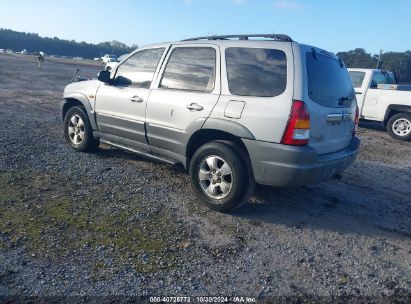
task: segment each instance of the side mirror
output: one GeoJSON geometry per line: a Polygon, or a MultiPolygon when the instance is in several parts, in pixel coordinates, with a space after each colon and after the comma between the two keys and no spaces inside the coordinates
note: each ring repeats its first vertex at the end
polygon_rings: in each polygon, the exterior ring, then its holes
{"type": "Polygon", "coordinates": [[[98,80],[104,83],[111,84],[112,81],[110,77],[110,72],[108,71],[100,71],[97,76],[98,80]]]}

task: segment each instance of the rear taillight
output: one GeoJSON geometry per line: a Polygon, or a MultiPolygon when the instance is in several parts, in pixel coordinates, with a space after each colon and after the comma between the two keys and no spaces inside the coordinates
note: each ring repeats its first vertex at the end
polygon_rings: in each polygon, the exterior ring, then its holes
{"type": "Polygon", "coordinates": [[[355,136],[356,131],[358,127],[359,121],[359,109],[357,105],[356,107],[356,111],[355,118],[354,127],[353,131],[352,136],[355,136]]]}
{"type": "Polygon", "coordinates": [[[308,145],[310,126],[310,117],[309,112],[306,105],[303,101],[299,101],[295,100],[297,101],[293,101],[291,112],[287,125],[286,129],[283,135],[281,142],[282,144],[291,145],[308,145]]]}

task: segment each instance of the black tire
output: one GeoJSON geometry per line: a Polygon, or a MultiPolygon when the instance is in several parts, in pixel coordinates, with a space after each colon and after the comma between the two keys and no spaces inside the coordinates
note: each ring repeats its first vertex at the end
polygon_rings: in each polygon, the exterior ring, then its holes
{"type": "MultiPolygon", "coordinates": [[[[194,192],[208,208],[222,212],[227,212],[238,208],[248,201],[253,192],[255,184],[248,158],[245,152],[239,147],[232,143],[215,141],[206,144],[202,146],[196,151],[191,159],[189,170],[192,188],[194,192]],[[216,195],[222,197],[211,197],[202,189],[208,185],[211,186],[211,181],[206,181],[200,182],[199,172],[201,165],[207,163],[206,159],[212,157],[217,157],[217,168],[226,162],[230,169],[229,181],[231,185],[230,190],[224,195],[222,189],[217,181],[215,186],[218,190],[216,195]]],[[[205,165],[207,169],[211,172],[211,168],[205,165]]]]}
{"type": "Polygon", "coordinates": [[[84,108],[79,106],[75,106],[70,108],[65,115],[64,122],[64,135],[67,142],[74,150],[81,152],[90,151],[96,148],[99,144],[97,140],[93,136],[92,129],[86,112],[84,108]],[[73,125],[72,118],[77,119],[78,117],[81,118],[83,127],[79,127],[76,129],[76,133],[78,130],[78,134],[72,135],[74,134],[69,132],[69,124],[72,129],[73,125]],[[83,136],[81,141],[74,141],[74,135],[83,136]]]}
{"type": "Polygon", "coordinates": [[[410,141],[411,139],[411,114],[409,113],[399,113],[394,115],[388,120],[387,127],[387,131],[389,135],[395,139],[397,139],[403,141],[410,141]],[[400,129],[399,127],[403,127],[405,129],[400,129]]]}

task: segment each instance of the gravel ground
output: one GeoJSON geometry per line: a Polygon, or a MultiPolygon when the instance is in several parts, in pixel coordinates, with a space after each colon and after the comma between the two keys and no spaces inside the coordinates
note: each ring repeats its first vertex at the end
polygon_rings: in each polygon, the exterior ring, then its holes
{"type": "MultiPolygon", "coordinates": [[[[188,175],[179,167],[152,162],[107,146],[102,146],[94,153],[75,153],[64,141],[58,108],[64,86],[70,80],[76,64],[47,59],[42,70],[38,70],[34,57],[0,55],[0,294],[2,298],[15,295],[40,296],[82,296],[209,295],[239,295],[265,299],[297,299],[309,296],[319,299],[358,299],[363,298],[380,302],[411,301],[411,144],[393,140],[376,123],[363,123],[358,132],[363,144],[358,159],[339,180],[332,180],[316,185],[294,189],[279,189],[258,186],[251,202],[232,214],[220,214],[202,207],[191,192],[188,175]]],[[[80,65],[82,76],[93,77],[100,68],[97,64],[80,65]]]]}

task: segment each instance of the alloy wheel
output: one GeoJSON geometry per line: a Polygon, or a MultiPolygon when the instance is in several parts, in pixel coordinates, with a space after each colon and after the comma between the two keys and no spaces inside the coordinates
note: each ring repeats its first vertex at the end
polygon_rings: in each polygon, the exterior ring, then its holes
{"type": "Polygon", "coordinates": [[[68,125],[68,134],[70,139],[72,143],[76,145],[80,145],[83,142],[85,134],[85,127],[84,123],[82,119],[78,114],[74,114],[70,119],[68,125]]]}
{"type": "Polygon", "coordinates": [[[220,200],[227,196],[230,192],[232,188],[233,182],[233,178],[232,171],[230,167],[226,161],[222,158],[218,156],[213,155],[209,156],[202,160],[198,169],[198,175],[199,181],[201,188],[206,195],[214,199],[220,200]]]}

